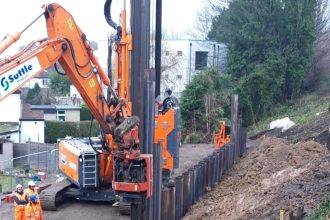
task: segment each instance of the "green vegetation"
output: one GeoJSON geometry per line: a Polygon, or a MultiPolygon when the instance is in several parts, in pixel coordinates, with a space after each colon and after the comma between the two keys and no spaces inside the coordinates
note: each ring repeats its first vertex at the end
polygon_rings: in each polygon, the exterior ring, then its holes
{"type": "Polygon", "coordinates": [[[326,220],[330,218],[330,198],[328,198],[322,203],[317,211],[313,214],[304,219],[308,220],[326,220]]]}
{"type": "Polygon", "coordinates": [[[61,95],[64,96],[70,93],[70,87],[71,83],[67,76],[66,75],[62,75],[55,73],[51,73],[50,76],[50,86],[51,90],[57,94],[57,95],[61,95]]]}
{"type": "Polygon", "coordinates": [[[188,142],[191,143],[196,143],[210,141],[211,135],[216,127],[219,125],[219,121],[224,119],[230,115],[230,100],[229,98],[232,87],[232,83],[229,75],[219,73],[213,69],[209,69],[197,75],[196,75],[183,92],[181,97],[180,104],[182,118],[184,131],[183,133],[184,137],[190,135],[188,142]]]}
{"type": "Polygon", "coordinates": [[[209,35],[209,39],[228,45],[228,70],[223,74],[210,69],[200,73],[188,84],[181,98],[181,107],[183,126],[183,137],[188,136],[192,142],[208,141],[219,120],[230,118],[230,95],[239,94],[239,108],[243,121],[243,126],[250,128],[252,134],[268,127],[269,122],[280,117],[288,116],[297,124],[304,122],[313,118],[317,112],[323,111],[328,107],[326,103],[321,101],[314,95],[305,95],[320,87],[308,87],[308,74],[313,58],[313,47],[316,37],[316,17],[322,16],[318,9],[317,0],[303,0],[299,1],[287,0],[275,0],[271,1],[259,0],[242,0],[238,1],[231,1],[228,8],[219,9],[212,20],[212,25],[209,35]],[[307,97],[301,98],[302,94],[307,97]]]}
{"type": "Polygon", "coordinates": [[[285,117],[289,117],[292,121],[296,123],[297,125],[304,124],[315,118],[317,113],[328,111],[329,101],[327,97],[321,98],[317,94],[307,95],[302,97],[298,99],[293,102],[286,102],[288,103],[274,105],[272,110],[273,114],[270,116],[264,118],[255,124],[249,127],[249,135],[253,135],[265,130],[269,129],[269,124],[271,121],[285,117]]]}
{"type": "MultiPolygon", "coordinates": [[[[56,143],[58,138],[65,138],[66,136],[79,137],[88,137],[89,135],[90,125],[90,121],[70,122],[47,121],[46,121],[45,124],[45,142],[48,143],[56,143]]],[[[91,136],[97,136],[99,133],[99,128],[97,123],[93,123],[92,129],[91,136]]]]}
{"type": "Polygon", "coordinates": [[[25,99],[26,102],[32,105],[40,105],[42,100],[41,89],[38,83],[36,83],[32,89],[29,89],[27,95],[25,99]]]}
{"type": "Polygon", "coordinates": [[[80,121],[85,121],[90,120],[92,119],[92,115],[89,109],[86,104],[82,104],[84,105],[81,105],[80,114],[80,121]]]}
{"type": "Polygon", "coordinates": [[[239,83],[234,91],[240,95],[240,108],[243,118],[244,124],[248,125],[256,123],[259,119],[268,115],[272,112],[272,106],[277,103],[284,103],[289,100],[293,100],[301,95],[305,77],[308,70],[313,53],[312,49],[315,38],[315,16],[316,0],[304,0],[300,1],[284,0],[265,1],[265,0],[243,0],[231,2],[228,9],[221,10],[218,15],[213,18],[212,27],[209,34],[209,38],[228,45],[229,51],[229,59],[228,74],[237,79],[239,83]]]}

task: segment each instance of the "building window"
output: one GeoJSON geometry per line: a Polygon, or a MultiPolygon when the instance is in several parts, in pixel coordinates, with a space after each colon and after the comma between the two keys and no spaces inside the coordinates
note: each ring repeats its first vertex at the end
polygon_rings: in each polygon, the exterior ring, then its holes
{"type": "Polygon", "coordinates": [[[206,68],[207,66],[207,64],[208,52],[202,51],[196,51],[195,56],[195,70],[202,70],[206,68]]]}
{"type": "Polygon", "coordinates": [[[183,54],[183,52],[181,51],[177,51],[177,56],[182,56],[183,54]]]}
{"type": "Polygon", "coordinates": [[[3,154],[3,143],[0,143],[0,154],[3,154]]]}
{"type": "Polygon", "coordinates": [[[48,80],[47,79],[43,79],[42,81],[42,85],[45,86],[49,85],[48,84],[48,80]]]}
{"type": "Polygon", "coordinates": [[[177,79],[179,80],[182,79],[182,75],[177,75],[177,79]]]}
{"type": "Polygon", "coordinates": [[[165,56],[169,56],[169,51],[165,51],[165,56]]]}
{"type": "Polygon", "coordinates": [[[57,120],[60,121],[66,121],[66,112],[63,110],[58,110],[57,113],[57,120]]]}

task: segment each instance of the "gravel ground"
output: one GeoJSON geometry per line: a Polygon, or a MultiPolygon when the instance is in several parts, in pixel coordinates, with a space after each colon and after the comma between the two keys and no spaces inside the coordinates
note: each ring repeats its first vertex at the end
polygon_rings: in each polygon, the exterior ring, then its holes
{"type": "MultiPolygon", "coordinates": [[[[131,219],[126,216],[121,216],[117,207],[112,207],[112,205],[108,203],[82,202],[82,201],[71,200],[59,207],[58,211],[45,211],[44,213],[45,219],[55,220],[59,219],[82,220],[90,220],[94,219],[101,220],[109,220],[114,219],[118,220],[131,219]]],[[[179,168],[174,171],[175,176],[181,175],[183,172],[187,170],[192,166],[198,163],[201,159],[206,157],[214,151],[213,145],[209,144],[191,144],[189,145],[183,145],[179,150],[180,157],[179,168]]],[[[0,207],[0,220],[11,220],[14,218],[13,213],[13,204],[3,203],[0,207]]],[[[47,178],[47,182],[51,182],[54,181],[55,177],[47,178]]]]}
{"type": "MultiPolygon", "coordinates": [[[[120,220],[131,219],[126,216],[121,216],[117,207],[112,207],[111,204],[107,203],[84,202],[71,200],[64,204],[56,211],[45,211],[44,214],[45,220],[49,219],[52,220],[61,220],[65,219],[74,220],[116,220],[120,220]]],[[[0,207],[0,220],[10,220],[14,219],[13,210],[13,204],[6,203],[2,203],[0,207]]]]}
{"type": "Polygon", "coordinates": [[[174,176],[179,176],[184,172],[188,170],[191,167],[197,164],[202,159],[213,153],[215,149],[213,145],[211,144],[185,144],[178,150],[180,150],[179,155],[179,168],[175,169],[174,172],[174,176]]]}

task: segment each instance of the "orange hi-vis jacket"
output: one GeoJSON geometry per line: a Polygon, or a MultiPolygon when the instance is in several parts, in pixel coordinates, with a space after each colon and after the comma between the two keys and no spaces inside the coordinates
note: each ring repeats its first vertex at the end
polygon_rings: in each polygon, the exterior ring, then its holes
{"type": "Polygon", "coordinates": [[[38,202],[36,203],[30,202],[26,205],[25,210],[25,220],[43,220],[43,214],[42,209],[39,203],[38,202]]]}
{"type": "Polygon", "coordinates": [[[26,195],[28,199],[29,202],[30,198],[30,195],[34,195],[33,194],[37,196],[38,198],[38,202],[40,203],[38,192],[36,188],[33,190],[29,188],[27,188],[25,192],[26,195]]]}
{"type": "Polygon", "coordinates": [[[23,193],[21,194],[16,192],[14,195],[14,199],[15,215],[15,220],[25,220],[25,207],[28,202],[28,201],[25,194],[23,193]]]}

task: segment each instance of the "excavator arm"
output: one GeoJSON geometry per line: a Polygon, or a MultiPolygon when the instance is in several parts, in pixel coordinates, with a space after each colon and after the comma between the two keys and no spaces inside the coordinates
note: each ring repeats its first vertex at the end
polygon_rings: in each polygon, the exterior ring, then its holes
{"type": "MultiPolygon", "coordinates": [[[[119,84],[119,91],[115,91],[111,86],[109,79],[94,55],[86,36],[76,23],[71,15],[62,7],[58,4],[47,4],[43,6],[46,21],[48,38],[32,42],[19,53],[0,62],[0,101],[23,86],[26,82],[35,77],[49,67],[57,62],[61,65],[69,79],[79,92],[84,101],[99,124],[102,131],[102,149],[97,151],[96,163],[99,169],[95,178],[97,182],[94,187],[112,183],[112,188],[116,191],[129,195],[136,193],[151,197],[152,181],[152,155],[141,154],[141,148],[139,144],[138,131],[139,119],[131,114],[131,105],[129,101],[128,89],[129,84],[119,84]],[[112,102],[108,102],[103,92],[106,88],[110,93],[112,102]]],[[[79,158],[84,159],[82,148],[73,149],[75,144],[71,145],[64,141],[60,147],[60,154],[72,155],[76,152],[77,157],[72,159],[76,161],[75,166],[80,166],[79,158]]],[[[79,187],[85,187],[80,182],[80,173],[65,162],[61,170],[79,187]]],[[[18,33],[0,42],[0,54],[20,37],[18,33]]],[[[126,52],[132,47],[127,43],[125,47],[126,52]]],[[[120,70],[124,69],[126,75],[129,69],[118,68],[120,70]]],[[[131,41],[131,37],[127,37],[127,41],[131,41]]],[[[116,75],[122,77],[121,72],[116,75]]],[[[128,62],[127,56],[124,63],[128,62]]]]}
{"type": "Polygon", "coordinates": [[[0,63],[0,101],[4,99],[9,95],[17,90],[21,87],[27,82],[41,73],[50,66],[54,64],[63,54],[67,47],[65,42],[61,39],[51,40],[42,39],[42,40],[35,41],[30,44],[26,47],[18,54],[0,63]]]}
{"type": "Polygon", "coordinates": [[[44,6],[48,35],[48,39],[41,40],[33,43],[35,45],[29,45],[32,49],[25,49],[18,54],[6,60],[0,64],[0,74],[1,78],[0,101],[18,89],[28,81],[33,78],[58,61],[61,65],[68,77],[79,92],[92,113],[92,114],[106,134],[113,134],[117,117],[127,117],[125,109],[125,103],[118,99],[119,107],[115,108],[110,108],[106,102],[103,92],[103,85],[110,88],[110,81],[106,74],[103,70],[93,52],[85,35],[76,24],[73,18],[64,8],[57,4],[49,4],[44,6]]]}

